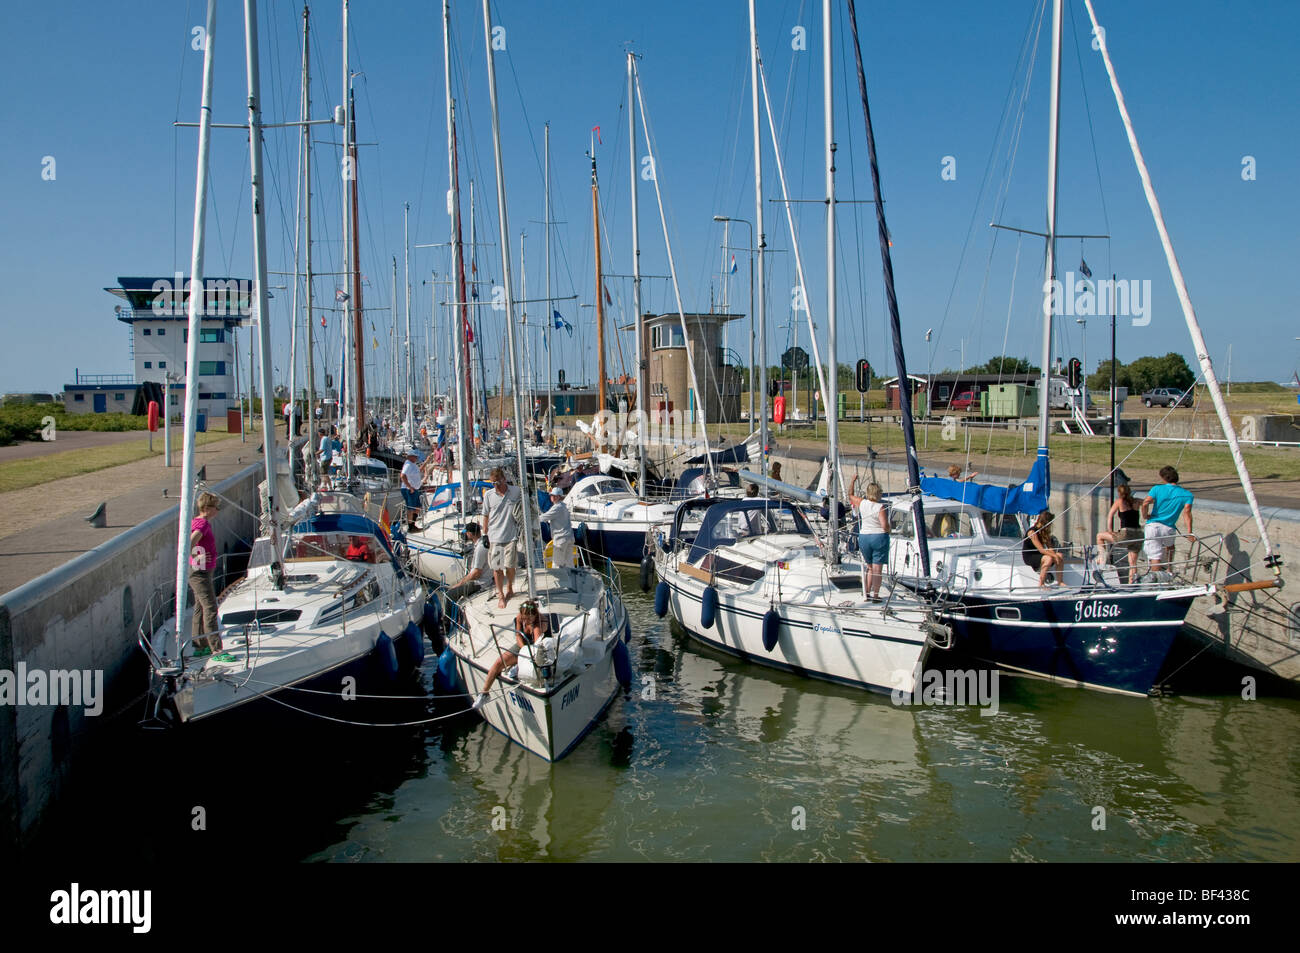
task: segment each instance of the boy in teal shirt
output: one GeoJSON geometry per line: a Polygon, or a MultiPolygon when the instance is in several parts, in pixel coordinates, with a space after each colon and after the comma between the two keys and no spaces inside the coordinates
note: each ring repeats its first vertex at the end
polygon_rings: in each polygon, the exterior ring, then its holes
{"type": "Polygon", "coordinates": [[[1147,521],[1145,528],[1145,549],[1152,571],[1158,571],[1165,562],[1172,563],[1174,542],[1177,535],[1177,521],[1180,515],[1185,516],[1188,539],[1194,543],[1196,538],[1192,534],[1192,493],[1178,485],[1179,475],[1175,468],[1167,465],[1158,472],[1164,482],[1153,487],[1143,502],[1141,508],[1143,516],[1147,521]]]}

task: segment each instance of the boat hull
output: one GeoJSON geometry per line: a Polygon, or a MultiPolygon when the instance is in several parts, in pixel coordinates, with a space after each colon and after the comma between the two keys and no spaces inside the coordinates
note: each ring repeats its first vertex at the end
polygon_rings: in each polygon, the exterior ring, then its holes
{"type": "Polygon", "coordinates": [[[833,612],[827,605],[772,604],[779,617],[778,640],[771,653],[764,648],[762,634],[766,603],[720,589],[713,626],[705,627],[702,622],[704,583],[694,579],[668,576],[669,606],[674,618],[692,637],[705,644],[753,662],[792,673],[876,692],[911,697],[920,681],[929,650],[928,638],[921,628],[925,614],[911,608],[889,615],[880,609],[833,612]],[[758,603],[762,609],[744,603],[758,603]]]}
{"type": "Polygon", "coordinates": [[[942,616],[954,632],[954,647],[962,653],[1016,673],[1044,678],[1058,683],[1142,697],[1151,694],[1192,602],[1204,590],[1196,589],[1162,595],[1138,592],[1080,598],[1078,593],[1039,599],[1009,599],[1005,594],[981,596],[966,594],[959,607],[945,611],[942,616]]]}

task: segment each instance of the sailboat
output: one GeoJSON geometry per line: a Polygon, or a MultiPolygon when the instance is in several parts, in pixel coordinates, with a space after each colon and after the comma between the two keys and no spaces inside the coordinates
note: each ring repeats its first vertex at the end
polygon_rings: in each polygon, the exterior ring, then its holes
{"type": "MultiPolygon", "coordinates": [[[[588,567],[540,569],[533,534],[535,500],[521,493],[527,599],[547,621],[550,635],[524,647],[517,644],[515,619],[523,603],[513,600],[500,609],[494,591],[486,590],[464,599],[449,632],[443,658],[453,664],[463,688],[478,697],[493,669],[506,652],[517,653],[518,664],[503,672],[479,712],[491,727],[546,761],[557,761],[577,746],[632,677],[626,642],[630,635],[630,625],[617,576],[607,560],[600,571],[588,567]]],[[[489,0],[482,0],[495,162],[508,350],[513,380],[520,380],[514,314],[505,187],[489,0]]],[[[523,440],[514,441],[518,475],[526,474],[523,440]]],[[[513,393],[515,420],[524,420],[520,387],[513,393]]]]}
{"type": "MultiPolygon", "coordinates": [[[[424,588],[408,579],[395,559],[386,531],[363,513],[355,500],[343,494],[316,495],[288,510],[287,459],[277,451],[271,400],[264,401],[263,453],[267,475],[262,491],[264,535],[254,543],[247,576],[225,591],[219,600],[217,625],[222,644],[218,653],[197,655],[186,635],[192,618],[185,572],[189,560],[190,518],[197,489],[193,465],[198,385],[196,351],[204,300],[203,267],[215,28],[215,0],[208,4],[189,314],[190,322],[186,420],[179,526],[175,609],[168,593],[154,593],[146,609],[137,640],[150,661],[153,717],[182,723],[198,721],[325,678],[330,691],[340,689],[333,679],[377,661],[391,677],[399,674],[398,644],[401,639],[408,669],[423,659],[424,588]]],[[[256,1],[245,0],[250,149],[257,308],[263,394],[272,394],[262,162],[262,132],[256,1]]]]}
{"type": "Polygon", "coordinates": [[[950,600],[943,618],[953,627],[956,649],[1016,673],[1046,678],[1067,685],[1140,696],[1150,694],[1193,601],[1211,590],[1206,585],[1186,585],[1174,579],[1149,577],[1139,582],[1122,579],[1114,568],[1067,555],[1053,587],[1040,588],[1038,573],[1021,558],[1025,537],[1016,515],[1033,516],[1047,509],[1050,490],[1049,437],[1051,429],[1049,400],[1053,313],[1052,288],[1055,280],[1061,42],[1063,0],[1054,0],[1050,112],[1042,373],[1039,389],[1039,443],[1037,458],[1026,480],[1010,489],[929,476],[921,481],[928,524],[915,526],[891,551],[891,571],[904,581],[915,576],[915,547],[926,535],[937,556],[935,575],[950,600]]]}
{"type": "MultiPolygon", "coordinates": [[[[773,499],[685,501],[668,529],[655,535],[655,563],[659,578],[654,610],[661,616],[669,612],[696,640],[758,663],[812,677],[910,699],[916,693],[932,645],[946,643],[950,634],[936,619],[931,603],[901,587],[891,587],[883,601],[869,597],[862,581],[865,564],[840,557],[835,506],[830,507],[825,540],[818,539],[797,502],[773,499]]],[[[831,60],[831,3],[823,0],[827,208],[828,347],[830,367],[836,366],[835,202],[831,60]]],[[[761,73],[754,1],[749,4],[758,235],[763,236],[762,156],[758,104],[761,73]]],[[[829,473],[838,474],[837,420],[829,414],[829,473]]],[[[895,304],[892,316],[900,373],[906,381],[895,304]]],[[[892,272],[886,242],[881,240],[889,296],[893,304],[892,272]]],[[[915,448],[908,402],[904,401],[905,433],[909,448],[915,448]]],[[[882,237],[886,232],[877,180],[877,214],[882,237]]],[[[802,285],[802,267],[793,227],[792,240],[802,285]]],[[[835,407],[833,374],[827,406],[835,407]]],[[[766,483],[765,474],[747,475],[766,483]]]]}

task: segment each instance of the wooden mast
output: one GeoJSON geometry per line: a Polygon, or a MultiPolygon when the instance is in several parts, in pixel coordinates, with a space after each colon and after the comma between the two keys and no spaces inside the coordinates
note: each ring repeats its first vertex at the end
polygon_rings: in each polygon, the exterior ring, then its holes
{"type": "Polygon", "coordinates": [[[349,155],[351,159],[351,209],[353,226],[351,230],[353,278],[353,340],[355,351],[355,384],[354,388],[356,419],[355,440],[360,440],[361,432],[365,425],[364,346],[362,315],[363,307],[359,260],[358,193],[357,177],[358,173],[355,122],[355,103],[351,88],[348,92],[350,105],[349,155]]]}

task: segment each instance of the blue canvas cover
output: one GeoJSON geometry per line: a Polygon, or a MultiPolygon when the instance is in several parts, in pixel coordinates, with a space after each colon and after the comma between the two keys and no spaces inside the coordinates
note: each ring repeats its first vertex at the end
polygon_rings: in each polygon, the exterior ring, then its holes
{"type": "Polygon", "coordinates": [[[1046,448],[1039,447],[1037,459],[1024,483],[1009,487],[961,481],[938,477],[924,476],[920,482],[923,493],[942,499],[958,501],[989,512],[1007,514],[1021,513],[1033,516],[1047,509],[1050,490],[1049,462],[1046,448]]]}

